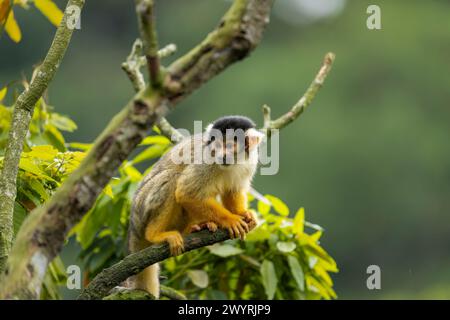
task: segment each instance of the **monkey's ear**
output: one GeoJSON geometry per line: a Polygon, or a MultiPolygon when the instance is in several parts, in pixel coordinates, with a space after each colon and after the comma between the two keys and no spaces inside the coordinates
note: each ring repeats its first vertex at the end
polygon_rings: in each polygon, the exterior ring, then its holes
{"type": "Polygon", "coordinates": [[[206,145],[208,145],[212,143],[215,139],[216,138],[214,134],[213,127],[213,123],[212,123],[208,125],[203,136],[203,140],[206,145]]]}
{"type": "Polygon", "coordinates": [[[258,130],[253,128],[252,128],[248,130],[248,136],[250,137],[254,137],[257,141],[258,144],[260,144],[265,136],[265,134],[258,130]]]}
{"type": "Polygon", "coordinates": [[[246,147],[251,150],[252,149],[256,147],[262,142],[265,135],[257,129],[252,128],[247,131],[247,139],[246,139],[248,144],[246,147]]]}
{"type": "Polygon", "coordinates": [[[207,127],[205,131],[207,132],[205,133],[210,133],[212,128],[213,128],[213,123],[210,123],[207,127]]]}

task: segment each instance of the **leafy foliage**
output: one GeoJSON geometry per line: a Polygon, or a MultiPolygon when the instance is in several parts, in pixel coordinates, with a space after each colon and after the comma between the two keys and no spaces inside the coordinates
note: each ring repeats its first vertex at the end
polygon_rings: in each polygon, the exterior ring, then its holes
{"type": "Polygon", "coordinates": [[[222,244],[218,244],[166,260],[162,271],[168,278],[167,284],[185,292],[191,298],[197,297],[211,299],[327,299],[336,298],[336,294],[332,288],[333,284],[329,273],[338,271],[335,260],[318,244],[323,231],[320,227],[309,223],[304,220],[304,208],[299,209],[293,219],[288,217],[289,209],[281,200],[271,195],[264,196],[271,201],[272,205],[268,205],[261,201],[251,200],[251,204],[256,204],[259,209],[258,215],[260,222],[259,226],[248,235],[246,241],[231,240],[222,244]],[[201,274],[203,284],[208,282],[209,286],[199,285],[198,278],[201,274]],[[315,231],[311,234],[305,232],[305,227],[315,231]],[[200,272],[193,276],[193,271],[200,272]]]}
{"type": "MultiPolygon", "coordinates": [[[[30,131],[24,144],[24,151],[21,156],[17,182],[17,196],[14,208],[14,235],[18,231],[23,221],[31,210],[45,202],[60,185],[64,180],[79,164],[84,156],[84,153],[76,151],[68,151],[61,131],[73,131],[76,127],[75,123],[68,118],[57,113],[52,112],[52,108],[41,98],[37,104],[30,126],[30,131]]],[[[50,265],[44,280],[41,298],[59,299],[58,285],[65,283],[66,277],[65,268],[61,260],[58,256],[50,265]]],[[[5,106],[2,102],[7,93],[7,89],[3,87],[0,91],[0,167],[2,164],[13,110],[13,106],[5,106]]]]}
{"type": "Polygon", "coordinates": [[[28,10],[30,4],[33,4],[53,25],[58,26],[62,19],[63,15],[61,11],[57,6],[52,0],[13,0],[15,1],[7,0],[0,0],[0,25],[3,26],[6,32],[11,39],[15,42],[20,42],[22,37],[22,33],[14,15],[14,7],[18,6],[28,10]]]}

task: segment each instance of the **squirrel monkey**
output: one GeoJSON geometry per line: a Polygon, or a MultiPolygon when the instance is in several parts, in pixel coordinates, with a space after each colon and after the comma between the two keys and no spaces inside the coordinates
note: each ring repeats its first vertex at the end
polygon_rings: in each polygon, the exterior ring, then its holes
{"type": "MultiPolygon", "coordinates": [[[[220,228],[228,230],[230,237],[243,239],[249,231],[249,223],[257,223],[247,207],[247,193],[256,170],[258,159],[258,147],[264,135],[257,130],[253,121],[243,116],[225,116],[210,124],[205,132],[185,138],[160,158],[151,171],[140,184],[134,196],[131,212],[130,221],[128,247],[130,252],[135,252],[155,243],[168,242],[172,256],[182,254],[184,248],[182,235],[205,228],[213,232],[220,228]]],[[[145,290],[159,299],[159,269],[157,264],[145,268],[140,274],[129,279],[129,283],[132,287],[145,290]]]]}

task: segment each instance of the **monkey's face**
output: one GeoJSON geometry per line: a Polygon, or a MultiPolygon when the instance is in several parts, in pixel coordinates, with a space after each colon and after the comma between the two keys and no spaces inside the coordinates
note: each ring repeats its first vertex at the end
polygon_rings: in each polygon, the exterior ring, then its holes
{"type": "Polygon", "coordinates": [[[227,129],[225,135],[222,135],[220,131],[216,131],[210,130],[209,135],[209,140],[207,144],[211,155],[215,160],[216,163],[224,165],[237,164],[242,164],[247,163],[252,160],[257,162],[257,147],[262,141],[264,135],[253,127],[245,131],[241,129],[234,130],[232,129],[227,129]]]}

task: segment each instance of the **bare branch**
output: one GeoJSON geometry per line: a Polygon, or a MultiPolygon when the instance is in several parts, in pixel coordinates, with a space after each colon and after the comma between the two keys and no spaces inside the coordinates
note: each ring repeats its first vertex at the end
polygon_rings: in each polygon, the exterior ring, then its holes
{"type": "Polygon", "coordinates": [[[263,107],[264,122],[264,126],[263,130],[268,134],[270,134],[269,129],[281,129],[288,125],[300,116],[311,103],[322,86],[327,76],[330,71],[335,58],[334,53],[327,53],[325,57],[322,65],[319,71],[314,79],[305,93],[297,103],[285,114],[281,116],[275,120],[270,120],[270,109],[267,105],[263,107]]]}
{"type": "Polygon", "coordinates": [[[140,32],[143,45],[144,53],[146,57],[151,87],[156,88],[161,87],[162,82],[162,78],[158,53],[158,43],[156,29],[155,25],[154,2],[153,0],[135,0],[136,6],[136,10],[140,32]]]}

